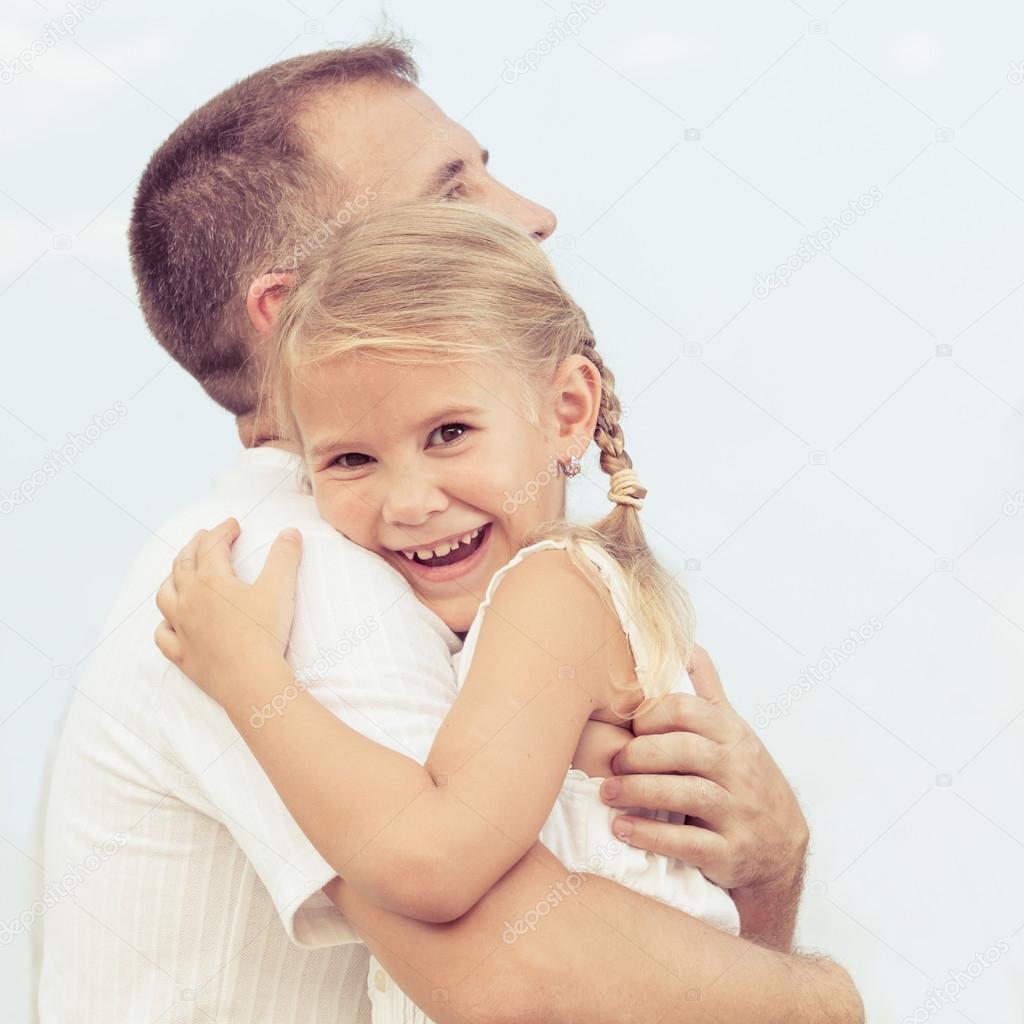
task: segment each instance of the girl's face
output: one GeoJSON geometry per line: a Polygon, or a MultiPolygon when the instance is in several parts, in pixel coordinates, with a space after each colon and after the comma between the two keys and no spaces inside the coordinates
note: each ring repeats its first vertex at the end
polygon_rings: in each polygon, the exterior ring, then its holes
{"type": "Polygon", "coordinates": [[[535,423],[530,421],[519,381],[489,362],[378,362],[352,353],[307,371],[294,382],[292,400],[318,510],[323,518],[352,541],[386,559],[408,580],[417,596],[456,632],[468,630],[493,574],[519,550],[528,529],[562,516],[565,486],[554,459],[570,449],[560,402],[540,403],[535,423]]]}

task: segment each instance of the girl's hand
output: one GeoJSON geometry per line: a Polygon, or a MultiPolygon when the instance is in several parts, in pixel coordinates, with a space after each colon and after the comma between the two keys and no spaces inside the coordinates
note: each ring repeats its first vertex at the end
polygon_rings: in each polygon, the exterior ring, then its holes
{"type": "Polygon", "coordinates": [[[234,573],[228,555],[241,530],[237,521],[231,517],[211,531],[200,530],[174,560],[172,572],[158,590],[156,604],[165,617],[154,634],[159,650],[220,705],[251,676],[255,668],[269,660],[283,660],[294,612],[295,584],[301,553],[301,536],[297,530],[284,530],[273,543],[262,571],[253,585],[242,583],[234,573]]]}

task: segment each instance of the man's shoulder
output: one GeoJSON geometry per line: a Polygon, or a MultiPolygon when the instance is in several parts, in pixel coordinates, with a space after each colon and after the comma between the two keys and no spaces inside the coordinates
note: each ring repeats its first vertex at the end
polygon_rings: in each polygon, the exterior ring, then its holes
{"type": "Polygon", "coordinates": [[[131,600],[136,590],[152,591],[170,572],[173,558],[198,530],[211,529],[232,515],[239,521],[242,530],[233,550],[233,562],[242,579],[254,577],[262,567],[266,552],[280,531],[290,526],[299,529],[304,539],[304,567],[329,564],[363,576],[388,578],[398,574],[382,560],[347,539],[319,516],[313,497],[301,490],[298,459],[284,452],[257,449],[241,452],[230,466],[212,480],[209,489],[165,521],[138,553],[127,574],[122,600],[131,600]]]}
{"type": "Polygon", "coordinates": [[[179,550],[199,530],[212,528],[229,516],[235,517],[243,528],[236,544],[236,556],[267,546],[286,527],[297,527],[308,542],[328,546],[362,560],[371,555],[348,540],[320,517],[312,496],[300,487],[299,460],[285,452],[257,449],[239,453],[234,463],[211,481],[210,489],[174,514],[156,532],[142,553],[155,549],[163,555],[179,550]]]}

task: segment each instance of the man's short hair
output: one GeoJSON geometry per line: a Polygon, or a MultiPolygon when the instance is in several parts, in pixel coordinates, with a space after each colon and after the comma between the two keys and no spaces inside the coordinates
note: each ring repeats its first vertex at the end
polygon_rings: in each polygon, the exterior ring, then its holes
{"type": "Polygon", "coordinates": [[[253,412],[259,400],[259,360],[253,358],[254,333],[245,308],[246,289],[253,278],[281,266],[280,256],[314,235],[345,195],[341,175],[318,156],[308,133],[299,125],[299,115],[322,95],[361,79],[391,80],[406,85],[418,82],[418,70],[405,39],[379,34],[364,44],[294,57],[269,66],[232,85],[192,113],[154,153],[138,185],[129,231],[130,251],[143,314],[156,339],[203,387],[214,400],[237,416],[253,412]]]}

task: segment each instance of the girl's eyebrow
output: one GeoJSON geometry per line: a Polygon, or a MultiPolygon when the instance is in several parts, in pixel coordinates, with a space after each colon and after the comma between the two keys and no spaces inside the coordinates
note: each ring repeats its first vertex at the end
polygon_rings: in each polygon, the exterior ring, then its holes
{"type": "MultiPolygon", "coordinates": [[[[465,406],[454,406],[435,412],[414,426],[414,430],[421,431],[432,425],[444,422],[459,416],[479,416],[482,411],[479,407],[465,406]]],[[[314,459],[342,448],[358,449],[362,442],[343,437],[321,440],[308,450],[308,457],[314,459]]]]}

